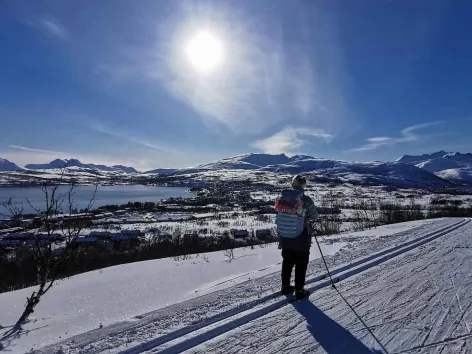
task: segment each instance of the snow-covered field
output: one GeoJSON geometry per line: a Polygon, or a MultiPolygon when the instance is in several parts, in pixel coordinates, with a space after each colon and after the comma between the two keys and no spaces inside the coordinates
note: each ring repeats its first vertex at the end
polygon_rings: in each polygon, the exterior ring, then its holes
{"type": "MultiPolygon", "coordinates": [[[[331,349],[338,342],[313,335],[318,321],[345,336],[343,340],[370,348],[376,345],[333,289],[325,289],[326,281],[319,276],[325,273],[316,245],[312,248],[307,285],[315,290],[309,301],[305,300],[293,306],[287,306],[284,299],[275,295],[279,285],[280,252],[274,244],[264,248],[235,250],[235,259],[230,262],[224,252],[207,253],[184,260],[164,259],[123,265],[78,275],[62,281],[45,296],[28,324],[20,332],[1,341],[4,350],[16,353],[43,348],[40,352],[105,353],[154,351],[179,352],[182,348],[199,352],[312,352],[347,353],[331,349]],[[275,331],[288,334],[273,338],[275,331]],[[259,326],[268,330],[254,332],[259,326]],[[308,312],[302,314],[296,307],[308,312]]],[[[472,226],[461,219],[440,219],[385,226],[363,232],[342,234],[323,240],[322,247],[335,277],[346,278],[337,287],[351,304],[383,338],[390,347],[403,350],[414,344],[420,330],[409,322],[396,320],[404,315],[411,320],[411,311],[421,312],[421,323],[432,331],[437,320],[452,326],[458,304],[454,303],[450,275],[455,283],[457,295],[465,314],[472,302],[467,281],[472,273],[464,272],[471,263],[466,256],[470,250],[468,243],[466,236],[472,232],[472,226]],[[426,294],[434,295],[423,278],[436,280],[437,292],[448,291],[448,299],[436,295],[437,301],[424,303],[426,295],[409,292],[424,289],[426,294]],[[418,299],[415,304],[403,303],[403,298],[418,299]],[[385,328],[396,328],[396,332],[389,333],[385,328]],[[398,325],[389,326],[393,318],[398,325]],[[456,263],[454,254],[461,257],[456,263]],[[407,312],[402,311],[402,306],[407,307],[407,312]],[[361,294],[369,294],[368,300],[361,294]]],[[[31,288],[0,294],[0,324],[6,333],[21,312],[31,288]]],[[[449,329],[435,329],[437,338],[450,335],[449,329]]]]}

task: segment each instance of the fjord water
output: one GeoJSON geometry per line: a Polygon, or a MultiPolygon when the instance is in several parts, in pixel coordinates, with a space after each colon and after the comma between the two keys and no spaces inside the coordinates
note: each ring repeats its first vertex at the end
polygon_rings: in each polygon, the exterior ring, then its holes
{"type": "MultiPolygon", "coordinates": [[[[118,205],[125,204],[129,202],[153,202],[172,197],[180,197],[187,198],[195,195],[186,188],[180,187],[160,187],[137,185],[122,185],[118,186],[99,186],[97,190],[93,206],[94,208],[106,205],[118,205]]],[[[35,209],[44,210],[46,206],[44,193],[37,187],[32,186],[30,187],[4,187],[0,188],[0,204],[12,198],[12,201],[15,205],[23,207],[25,213],[34,213],[34,209],[28,204],[30,203],[35,209]]],[[[73,199],[74,205],[79,209],[85,208],[93,196],[95,188],[94,186],[79,186],[74,190],[73,199]]],[[[62,186],[58,188],[57,193],[65,193],[69,190],[67,186],[62,186]]],[[[5,214],[5,210],[0,207],[0,213],[5,214]]],[[[64,207],[68,207],[68,203],[64,202],[64,207]]]]}

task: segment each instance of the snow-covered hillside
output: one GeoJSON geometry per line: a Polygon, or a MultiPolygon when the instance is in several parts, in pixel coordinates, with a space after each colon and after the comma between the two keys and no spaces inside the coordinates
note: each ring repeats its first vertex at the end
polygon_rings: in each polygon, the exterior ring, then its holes
{"type": "Polygon", "coordinates": [[[178,174],[184,174],[209,171],[224,170],[256,170],[269,165],[276,165],[290,162],[292,160],[284,154],[278,155],[265,154],[249,153],[250,154],[245,154],[227,158],[193,167],[180,169],[175,172],[178,174]]]}
{"type": "Polygon", "coordinates": [[[319,176],[325,176],[330,179],[336,178],[343,182],[349,182],[369,185],[373,184],[420,188],[447,187],[450,183],[432,173],[411,165],[399,162],[351,162],[318,158],[302,155],[296,155],[290,158],[285,155],[251,154],[246,154],[187,169],[179,169],[175,174],[209,173],[224,170],[244,170],[250,172],[269,172],[281,174],[309,174],[319,176]]]}
{"type": "Polygon", "coordinates": [[[440,151],[435,153],[416,156],[406,155],[398,159],[397,162],[409,163],[434,174],[444,179],[455,182],[464,183],[472,183],[472,153],[467,153],[463,154],[458,152],[454,153],[448,153],[444,151],[440,151]]]}
{"type": "Polygon", "coordinates": [[[166,175],[174,173],[178,169],[166,168],[157,168],[159,169],[155,169],[148,171],[144,172],[144,174],[157,174],[166,175]]]}
{"type": "Polygon", "coordinates": [[[428,154],[418,155],[405,155],[401,157],[396,160],[398,162],[414,164],[428,160],[438,158],[442,158],[444,155],[449,154],[445,151],[441,151],[443,150],[437,152],[428,154]]]}
{"type": "Polygon", "coordinates": [[[347,182],[355,182],[363,184],[390,185],[402,187],[433,187],[448,186],[447,182],[428,172],[420,169],[414,166],[396,162],[378,162],[362,163],[310,158],[302,158],[304,159],[296,160],[289,164],[262,168],[261,170],[292,174],[303,173],[320,175],[335,176],[347,182]]]}
{"type": "Polygon", "coordinates": [[[270,165],[278,165],[288,163],[292,160],[284,154],[277,155],[265,154],[260,154],[253,153],[249,154],[245,154],[227,158],[214,162],[197,166],[193,169],[199,170],[203,170],[228,169],[241,169],[245,170],[256,169],[270,165]]]}
{"type": "Polygon", "coordinates": [[[8,160],[0,158],[0,171],[19,171],[23,169],[21,168],[14,163],[8,160]]]}
{"type": "Polygon", "coordinates": [[[291,304],[277,293],[280,285],[280,254],[275,245],[260,249],[238,249],[230,263],[223,252],[210,253],[189,259],[164,259],[117,266],[78,275],[61,281],[39,304],[31,320],[18,332],[2,338],[2,332],[7,333],[23,308],[25,298],[34,288],[0,294],[0,350],[16,353],[31,351],[38,353],[140,353],[144,351],[174,353],[276,353],[369,353],[418,351],[429,353],[442,349],[442,353],[465,353],[470,344],[469,324],[472,320],[472,282],[468,275],[472,262],[470,255],[472,222],[462,219],[438,219],[385,226],[368,231],[331,236],[321,243],[333,277],[341,279],[334,290],[325,276],[326,270],[314,244],[308,271],[307,286],[314,293],[307,299],[291,304]]]}
{"type": "Polygon", "coordinates": [[[96,170],[111,172],[138,173],[138,171],[131,167],[119,165],[109,166],[83,163],[77,159],[56,159],[46,164],[27,164],[24,168],[30,169],[37,170],[60,169],[66,167],[77,167],[89,169],[96,170]]]}

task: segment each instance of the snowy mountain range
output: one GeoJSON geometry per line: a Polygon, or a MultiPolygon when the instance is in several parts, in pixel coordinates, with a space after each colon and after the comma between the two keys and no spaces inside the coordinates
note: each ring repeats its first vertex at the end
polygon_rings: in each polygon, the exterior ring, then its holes
{"type": "Polygon", "coordinates": [[[190,168],[177,170],[174,174],[184,174],[226,169],[233,170],[248,170],[295,174],[299,173],[320,174],[349,179],[356,179],[365,182],[369,180],[373,183],[385,183],[393,179],[404,181],[412,180],[416,183],[437,183],[442,184],[447,181],[457,183],[472,183],[472,153],[450,153],[443,151],[416,156],[412,155],[406,155],[393,162],[354,162],[317,158],[305,155],[297,155],[289,157],[284,154],[277,155],[259,154],[246,154],[224,159],[190,168]]]}
{"type": "Polygon", "coordinates": [[[472,153],[449,153],[444,151],[440,151],[435,153],[416,156],[405,155],[397,160],[398,162],[407,163],[432,173],[444,179],[456,182],[463,182],[472,183],[472,153]]]}
{"type": "Polygon", "coordinates": [[[430,187],[448,187],[452,183],[430,172],[413,165],[400,162],[351,162],[319,158],[303,155],[296,155],[290,158],[283,154],[279,155],[255,154],[245,154],[186,169],[181,169],[175,172],[176,175],[205,173],[221,170],[241,170],[259,172],[268,172],[290,174],[307,174],[316,177],[327,179],[337,179],[338,181],[372,185],[390,185],[402,187],[413,187],[417,188],[430,187]]]}
{"type": "MultiPolygon", "coordinates": [[[[145,174],[178,175],[207,174],[218,171],[230,170],[262,173],[266,172],[290,174],[304,173],[319,177],[324,176],[330,179],[336,179],[346,182],[356,182],[364,184],[375,184],[414,187],[448,186],[459,183],[472,184],[472,153],[451,153],[440,151],[431,154],[417,155],[406,155],[392,162],[355,162],[317,158],[305,155],[297,155],[289,157],[284,154],[277,155],[254,153],[239,155],[192,167],[179,169],[164,168],[154,169],[143,173],[145,174]]],[[[46,164],[29,164],[25,166],[27,172],[33,170],[50,170],[66,167],[84,169],[84,171],[99,171],[107,173],[130,175],[142,173],[131,167],[119,165],[109,166],[83,163],[77,159],[56,159],[46,164]]],[[[21,167],[7,160],[0,159],[0,171],[23,171],[21,167]]]]}
{"type": "Polygon", "coordinates": [[[135,169],[130,167],[119,165],[110,166],[91,164],[85,164],[77,159],[56,159],[46,164],[26,164],[25,168],[34,170],[38,170],[45,169],[43,170],[54,169],[58,169],[66,167],[77,167],[110,172],[138,173],[140,172],[135,169]]]}

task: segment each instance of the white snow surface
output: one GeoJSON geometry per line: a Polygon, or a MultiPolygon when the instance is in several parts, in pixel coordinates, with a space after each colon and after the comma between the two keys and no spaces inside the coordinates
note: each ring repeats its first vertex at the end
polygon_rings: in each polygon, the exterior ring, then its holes
{"type": "Polygon", "coordinates": [[[183,347],[202,342],[190,348],[186,353],[394,353],[422,353],[463,354],[472,352],[472,280],[470,251],[472,247],[471,233],[472,222],[464,226],[388,261],[375,266],[338,284],[335,289],[328,286],[320,289],[305,300],[281,307],[265,315],[237,326],[218,337],[202,341],[198,339],[179,338],[173,345],[183,347]]]}
{"type": "Polygon", "coordinates": [[[440,177],[448,180],[452,180],[472,183],[472,166],[469,168],[465,168],[447,169],[440,171],[435,174],[439,176],[440,177]]]}
{"type": "Polygon", "coordinates": [[[436,158],[428,160],[427,160],[420,163],[416,165],[418,167],[433,173],[436,173],[445,170],[458,168],[459,167],[458,163],[452,160],[447,159],[443,158],[436,158]]]}
{"type": "MultiPolygon", "coordinates": [[[[279,287],[280,252],[274,244],[266,248],[244,249],[235,249],[235,259],[228,263],[223,252],[209,253],[187,260],[162,259],[117,266],[78,275],[62,281],[45,296],[38,306],[30,322],[24,326],[21,332],[0,342],[4,349],[16,353],[42,348],[40,353],[53,353],[58,351],[74,353],[117,353],[165,336],[177,336],[177,341],[186,339],[178,334],[189,326],[202,323],[214,316],[237,310],[252,301],[258,301],[275,293],[279,287]]],[[[342,234],[323,239],[322,248],[332,269],[391,247],[400,245],[459,222],[457,219],[440,219],[385,226],[362,232],[342,234]]],[[[29,288],[12,292],[0,294],[0,324],[6,332],[21,313],[26,297],[34,288],[29,288]]],[[[266,347],[253,347],[253,341],[247,340],[249,347],[243,348],[245,341],[238,341],[238,345],[231,349],[224,340],[232,336],[231,330],[225,336],[212,339],[192,349],[202,352],[272,352],[266,347]]],[[[317,248],[313,245],[308,273],[308,284],[313,277],[324,272],[317,248]]],[[[296,316],[300,335],[307,336],[310,332],[308,323],[296,316]]],[[[345,308],[335,312],[343,320],[353,320],[345,308]]],[[[268,321],[268,315],[246,325],[254,329],[254,324],[268,321]]],[[[365,284],[357,284],[356,295],[365,286],[375,283],[376,278],[365,284]]],[[[371,293],[377,305],[384,302],[384,295],[376,297],[371,293]]],[[[353,336],[368,339],[360,328],[353,336]]],[[[318,293],[328,291],[321,289],[313,295],[313,299],[319,299],[318,293]]],[[[403,272],[413,281],[415,273],[403,272]]],[[[299,340],[294,337],[286,337],[294,344],[299,340]]],[[[448,237],[444,236],[434,242],[448,241],[448,237]]],[[[333,302],[335,297],[329,294],[324,297],[333,302]]],[[[260,334],[261,343],[270,339],[260,334]]],[[[314,337],[307,337],[311,342],[315,349],[314,337]]],[[[429,258],[424,260],[424,267],[431,262],[429,258]]],[[[283,347],[279,339],[273,343],[283,347]]],[[[386,278],[382,273],[374,277],[386,278]]],[[[244,330],[244,325],[234,331],[244,330]]],[[[353,282],[358,276],[345,282],[353,282]]],[[[274,314],[282,317],[277,310],[274,314]]],[[[450,244],[456,240],[451,237],[450,244]]],[[[282,312],[292,309],[287,307],[282,312]]]]}
{"type": "MultiPolygon", "coordinates": [[[[177,260],[170,258],[120,265],[78,275],[61,281],[43,299],[34,314],[33,321],[45,326],[31,333],[20,341],[16,347],[20,352],[43,346],[64,338],[97,328],[101,325],[109,325],[130,319],[138,315],[228,287],[238,283],[263,276],[276,271],[281,261],[280,251],[275,243],[264,248],[256,247],[252,250],[240,248],[234,250],[234,260],[228,262],[223,251],[207,253],[184,260],[177,260]]],[[[0,294],[0,326],[12,325],[22,312],[26,298],[35,288],[28,288],[21,290],[0,294]]],[[[324,252],[329,255],[337,252],[345,243],[337,242],[323,247],[324,252]]],[[[310,257],[314,259],[319,257],[319,251],[313,247],[310,257]]]]}

